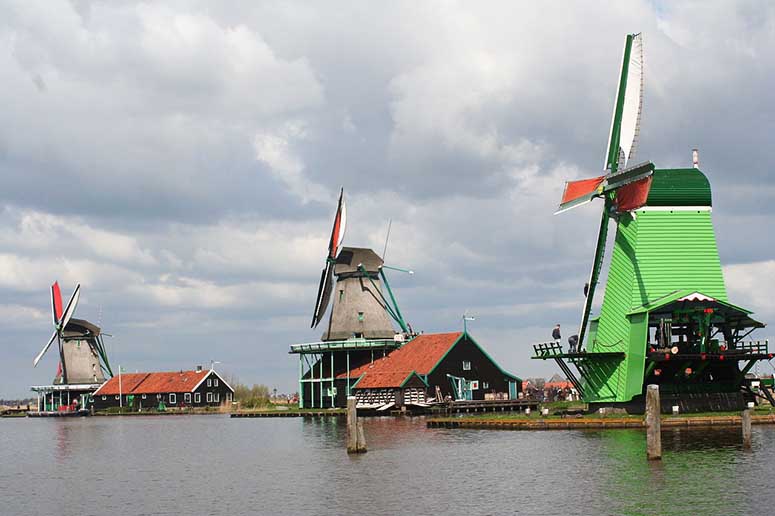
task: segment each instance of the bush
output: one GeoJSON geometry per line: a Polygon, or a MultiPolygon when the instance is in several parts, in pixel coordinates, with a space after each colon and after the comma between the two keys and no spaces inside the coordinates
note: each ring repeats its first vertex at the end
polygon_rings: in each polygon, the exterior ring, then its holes
{"type": "Polygon", "coordinates": [[[239,402],[241,407],[249,409],[266,407],[270,405],[270,391],[268,387],[264,385],[255,384],[251,387],[238,383],[232,385],[235,391],[234,397],[235,401],[239,402]]]}

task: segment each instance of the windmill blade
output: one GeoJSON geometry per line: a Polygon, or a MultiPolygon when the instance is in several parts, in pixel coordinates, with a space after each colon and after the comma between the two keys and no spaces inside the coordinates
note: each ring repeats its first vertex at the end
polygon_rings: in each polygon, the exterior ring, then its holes
{"type": "Polygon", "coordinates": [[[312,319],[311,328],[315,328],[324,317],[329,302],[333,284],[333,277],[334,263],[329,260],[322,272],[315,308],[312,319]]]}
{"type": "Polygon", "coordinates": [[[343,196],[343,187],[340,192],[340,196],[332,230],[329,246],[329,258],[336,258],[338,251],[343,239],[346,227],[346,208],[343,196]]]}
{"type": "Polygon", "coordinates": [[[632,39],[632,44],[628,66],[627,86],[625,92],[621,123],[620,148],[625,158],[623,165],[625,168],[635,155],[639,133],[643,98],[643,51],[642,34],[635,34],[632,39]]]}
{"type": "Polygon", "coordinates": [[[44,355],[48,350],[58,335],[58,331],[55,331],[48,342],[35,358],[34,357],[33,363],[33,367],[36,367],[38,363],[44,355]]]}
{"type": "Polygon", "coordinates": [[[63,314],[61,291],[57,281],[51,286],[51,299],[52,315],[54,327],[58,326],[63,314]]]}
{"type": "Polygon", "coordinates": [[[79,299],[80,293],[80,284],[77,284],[75,289],[69,301],[62,317],[60,323],[58,327],[60,332],[63,332],[70,320],[73,315],[77,305],[79,299]]]}
{"type": "Polygon", "coordinates": [[[566,182],[561,202],[555,214],[558,214],[589,202],[601,194],[600,188],[607,176],[600,176],[595,178],[566,182]]]}
{"type": "Polygon", "coordinates": [[[642,34],[628,34],[626,38],[617,93],[612,118],[604,169],[615,171],[619,168],[620,152],[624,155],[623,167],[634,156],[634,149],[638,134],[642,104],[643,69],[642,34]]]}

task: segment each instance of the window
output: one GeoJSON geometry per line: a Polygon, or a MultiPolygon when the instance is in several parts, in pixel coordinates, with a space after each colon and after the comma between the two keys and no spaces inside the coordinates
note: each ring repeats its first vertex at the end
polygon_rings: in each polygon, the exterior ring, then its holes
{"type": "Polygon", "coordinates": [[[194,402],[197,403],[201,403],[201,394],[199,393],[195,393],[194,396],[194,402]]]}
{"type": "Polygon", "coordinates": [[[184,402],[187,403],[191,403],[191,393],[184,393],[184,402]]]}
{"type": "Polygon", "coordinates": [[[489,387],[489,386],[488,382],[482,382],[482,388],[484,389],[488,389],[489,387]]]}
{"type": "Polygon", "coordinates": [[[339,301],[341,302],[343,300],[344,294],[344,290],[339,290],[339,301]]]}
{"type": "Polygon", "coordinates": [[[116,400],[119,400],[120,398],[119,394],[118,396],[117,394],[115,397],[116,400]]]}
{"type": "Polygon", "coordinates": [[[106,400],[106,396],[102,396],[101,398],[103,401],[106,400]]]}
{"type": "Polygon", "coordinates": [[[463,361],[462,364],[462,369],[465,371],[467,371],[471,370],[471,362],[469,361],[463,361]]]}
{"type": "Polygon", "coordinates": [[[217,391],[213,396],[213,401],[215,402],[219,402],[219,394],[217,391]]]}
{"type": "Polygon", "coordinates": [[[206,397],[207,403],[211,403],[213,400],[213,396],[212,392],[207,392],[206,397]]]}
{"type": "Polygon", "coordinates": [[[231,402],[232,400],[232,396],[231,392],[227,392],[226,397],[227,402],[231,402]]]}
{"type": "Polygon", "coordinates": [[[478,390],[479,388],[479,381],[477,380],[473,380],[470,382],[470,386],[471,390],[478,390]]]}
{"type": "Polygon", "coordinates": [[[176,402],[176,394],[174,393],[170,393],[169,396],[169,403],[171,404],[175,404],[176,402]]]}
{"type": "Polygon", "coordinates": [[[359,322],[363,322],[364,320],[364,313],[362,312],[358,312],[358,320],[359,322]]]}
{"type": "Polygon", "coordinates": [[[142,394],[141,397],[142,399],[146,399],[146,394],[142,394]]]}
{"type": "Polygon", "coordinates": [[[207,387],[211,387],[212,385],[212,379],[210,378],[208,378],[207,383],[207,387]]]}
{"type": "Polygon", "coordinates": [[[219,383],[217,378],[215,379],[213,379],[213,385],[214,387],[218,387],[219,383]]]}

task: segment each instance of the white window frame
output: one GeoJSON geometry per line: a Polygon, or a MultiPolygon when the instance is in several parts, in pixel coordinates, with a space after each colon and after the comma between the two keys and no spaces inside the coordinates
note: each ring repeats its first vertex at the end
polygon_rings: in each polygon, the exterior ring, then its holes
{"type": "Polygon", "coordinates": [[[213,395],[213,393],[211,392],[207,392],[206,395],[206,402],[208,403],[212,403],[213,395]]]}
{"type": "Polygon", "coordinates": [[[194,403],[201,403],[201,395],[198,391],[197,393],[194,393],[194,403]]]}
{"type": "Polygon", "coordinates": [[[169,403],[172,405],[176,404],[176,393],[169,393],[168,395],[169,403]]]}
{"type": "Polygon", "coordinates": [[[218,384],[218,380],[219,379],[215,378],[213,380],[213,385],[214,387],[218,387],[219,383],[218,384]]]}
{"type": "Polygon", "coordinates": [[[462,364],[462,370],[466,371],[470,371],[471,369],[471,362],[469,361],[463,361],[462,364]]]}
{"type": "Polygon", "coordinates": [[[219,392],[215,392],[213,396],[213,402],[218,403],[220,402],[220,399],[219,392]]]}
{"type": "Polygon", "coordinates": [[[106,396],[103,395],[101,398],[103,401],[106,400],[106,396]]]}
{"type": "Polygon", "coordinates": [[[479,381],[477,380],[471,380],[470,383],[470,387],[472,391],[475,390],[479,390],[479,381]]]}
{"type": "Polygon", "coordinates": [[[141,397],[141,399],[146,399],[146,394],[142,394],[141,397]]]}
{"type": "Polygon", "coordinates": [[[186,392],[185,394],[184,392],[184,403],[190,404],[191,402],[191,394],[190,392],[186,392]]]}
{"type": "Polygon", "coordinates": [[[212,385],[212,380],[213,379],[209,378],[207,380],[207,387],[211,387],[212,385]]]}
{"type": "Polygon", "coordinates": [[[115,398],[117,400],[119,400],[120,399],[120,395],[116,395],[115,398]]]}

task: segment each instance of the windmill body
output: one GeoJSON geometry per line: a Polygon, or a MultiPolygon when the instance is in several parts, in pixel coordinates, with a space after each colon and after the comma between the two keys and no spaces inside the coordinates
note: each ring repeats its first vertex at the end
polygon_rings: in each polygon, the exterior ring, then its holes
{"type": "Polygon", "coordinates": [[[385,306],[385,299],[379,273],[384,261],[371,249],[344,247],[337,258],[334,268],[336,282],[333,292],[333,304],[328,325],[321,338],[322,341],[344,340],[353,338],[376,339],[393,339],[396,331],[385,306]]]}
{"type": "Polygon", "coordinates": [[[591,406],[617,405],[637,412],[642,411],[646,384],[659,384],[664,412],[676,405],[683,412],[742,408],[753,396],[773,398],[769,390],[753,391],[746,375],[758,361],[772,358],[766,341],[745,340],[755,330],[765,326],[751,317],[751,312],[729,303],[712,223],[711,187],[707,177],[698,168],[678,169],[657,169],[651,162],[631,166],[638,137],[643,83],[642,36],[628,34],[606,158],[606,175],[567,183],[558,213],[594,201],[603,208],[579,330],[579,352],[564,353],[561,345],[552,342],[534,345],[535,359],[554,359],[591,406]],[[592,316],[591,310],[605,255],[608,226],[612,222],[617,226],[600,314],[592,316]]]}

